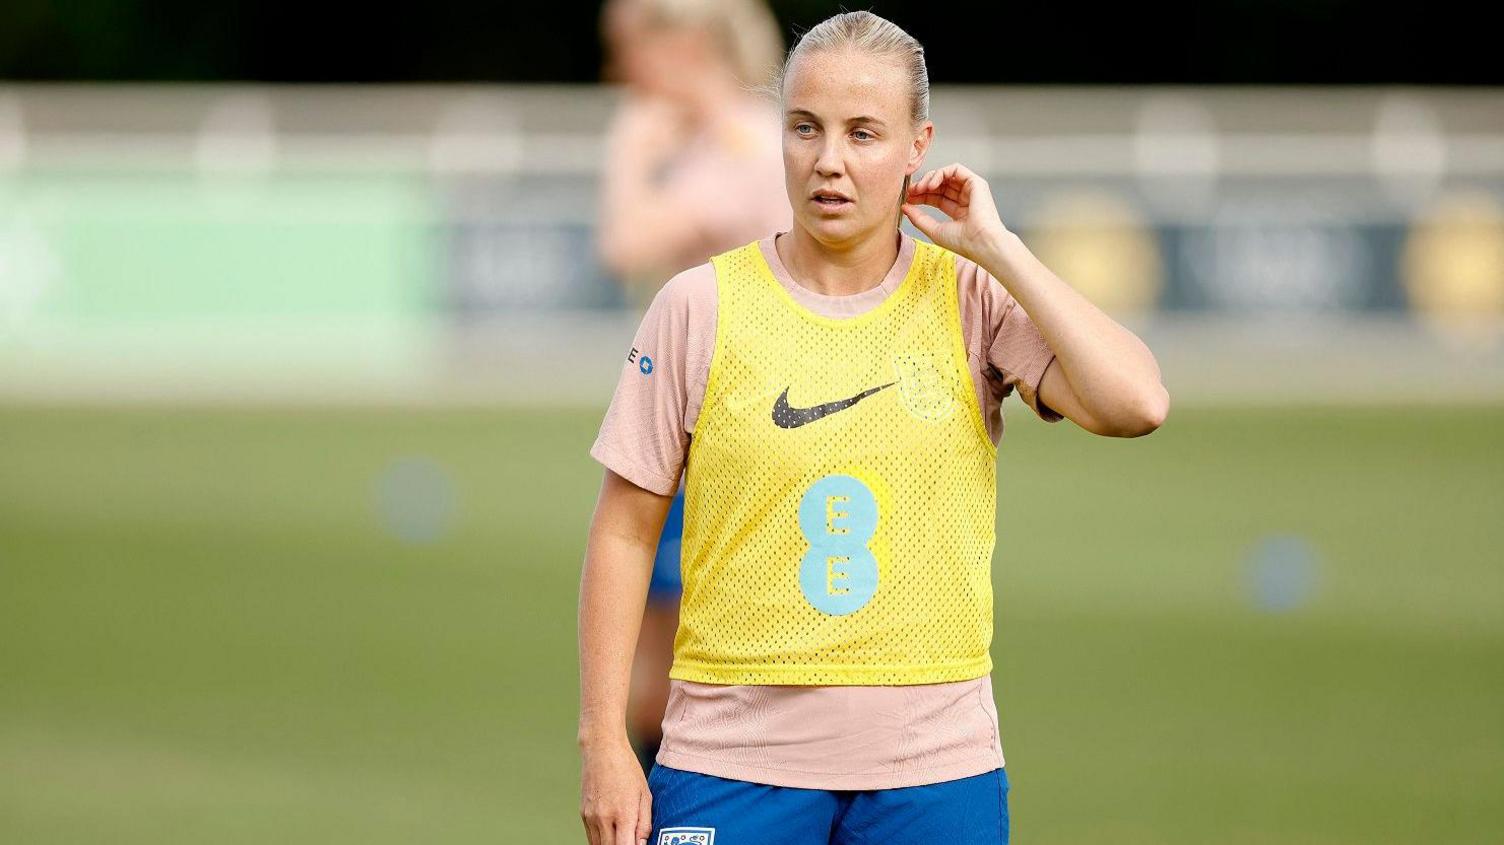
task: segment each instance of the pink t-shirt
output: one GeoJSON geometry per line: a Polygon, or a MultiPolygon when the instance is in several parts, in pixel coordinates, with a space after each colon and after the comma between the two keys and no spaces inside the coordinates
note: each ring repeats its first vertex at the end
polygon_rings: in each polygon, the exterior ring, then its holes
{"type": "Polygon", "coordinates": [[[606,160],[602,169],[601,224],[603,242],[632,258],[616,268],[635,300],[645,303],[665,277],[762,235],[792,225],[792,212],[784,186],[780,113],[771,101],[748,95],[729,99],[709,118],[685,135],[673,133],[673,141],[644,150],[640,127],[643,123],[661,130],[678,122],[677,111],[661,101],[629,98],[615,116],[606,139],[606,160]],[[666,161],[658,158],[670,149],[666,161]]]}
{"type": "MultiPolygon", "coordinates": [[[[825,789],[882,789],[939,782],[983,773],[1004,765],[990,675],[966,681],[911,686],[833,686],[715,685],[672,679],[657,762],[673,768],[772,785],[825,789]]],[[[644,488],[667,497],[677,491],[703,399],[715,340],[717,296],[715,269],[708,262],[677,274],[657,294],[641,324],[591,455],[611,470],[644,488]],[[644,354],[654,362],[646,376],[639,361],[644,354]]],[[[1057,423],[1063,416],[1038,401],[1037,388],[1054,355],[1022,307],[990,273],[964,257],[956,256],[961,325],[972,379],[989,436],[997,444],[1004,431],[1000,402],[1015,390],[1040,419],[1057,423]]],[[[899,287],[915,256],[914,240],[902,231],[896,263],[874,289],[841,297],[820,294],[797,285],[779,258],[772,234],[758,243],[775,277],[802,306],[829,318],[853,317],[874,308],[899,287]]]]}

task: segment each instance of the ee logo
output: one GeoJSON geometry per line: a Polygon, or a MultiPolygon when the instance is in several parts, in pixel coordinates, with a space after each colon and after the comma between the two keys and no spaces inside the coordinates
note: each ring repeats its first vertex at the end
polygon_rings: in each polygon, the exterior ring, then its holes
{"type": "Polygon", "coordinates": [[[846,615],[861,609],[875,594],[878,582],[877,560],[867,545],[875,533],[878,511],[875,496],[863,482],[849,475],[831,474],[817,481],[803,494],[798,511],[800,528],[810,547],[802,559],[799,576],[801,589],[808,602],[818,610],[829,615],[846,615]]]}
{"type": "Polygon", "coordinates": [[[644,375],[650,375],[654,368],[654,362],[647,354],[640,354],[638,348],[632,347],[629,352],[626,359],[628,363],[636,362],[640,372],[644,375]]]}

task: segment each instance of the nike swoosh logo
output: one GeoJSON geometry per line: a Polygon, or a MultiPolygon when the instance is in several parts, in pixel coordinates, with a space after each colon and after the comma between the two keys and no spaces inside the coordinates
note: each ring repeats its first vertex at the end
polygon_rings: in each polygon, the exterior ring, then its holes
{"type": "Polygon", "coordinates": [[[826,403],[806,408],[796,408],[789,405],[787,399],[789,388],[785,389],[775,402],[772,411],[773,422],[781,428],[790,429],[799,427],[850,407],[865,398],[898,382],[891,382],[880,386],[867,389],[849,398],[826,403]]]}

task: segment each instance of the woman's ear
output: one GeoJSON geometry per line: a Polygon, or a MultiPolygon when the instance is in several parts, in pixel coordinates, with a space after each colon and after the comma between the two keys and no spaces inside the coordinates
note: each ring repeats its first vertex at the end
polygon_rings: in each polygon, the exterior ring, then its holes
{"type": "Polygon", "coordinates": [[[918,171],[922,166],[929,147],[933,139],[934,126],[932,121],[926,120],[919,130],[913,143],[909,160],[906,170],[906,175],[911,175],[918,171]]]}

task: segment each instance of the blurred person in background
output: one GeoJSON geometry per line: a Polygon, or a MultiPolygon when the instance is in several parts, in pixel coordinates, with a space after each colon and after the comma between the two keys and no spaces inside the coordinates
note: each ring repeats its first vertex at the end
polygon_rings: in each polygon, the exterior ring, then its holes
{"type": "MultiPolygon", "coordinates": [[[[630,301],[640,314],[666,279],[715,255],[772,231],[787,229],[792,215],[781,184],[782,166],[777,109],[764,90],[781,63],[784,45],[775,19],[762,0],[607,0],[601,16],[608,78],[624,84],[623,100],[607,134],[597,242],[603,263],[622,283],[630,301]]],[[[684,498],[682,479],[661,531],[632,672],[627,723],[632,742],[645,772],[651,768],[660,742],[681,593],[680,556],[684,498]]],[[[652,366],[650,357],[632,362],[645,374],[652,366]]]]}
{"type": "Polygon", "coordinates": [[[762,91],[781,60],[784,45],[775,19],[761,0],[608,0],[601,12],[609,78],[624,83],[623,100],[608,130],[598,231],[600,255],[606,267],[622,281],[633,304],[644,309],[665,279],[724,250],[788,224],[792,216],[783,190],[775,190],[782,171],[776,108],[762,91]]]}
{"type": "Polygon", "coordinates": [[[1136,438],[1160,426],[1169,405],[1154,356],[1141,341],[1047,269],[1000,220],[987,182],[957,163],[914,178],[933,137],[923,48],[900,28],[868,12],[839,14],[809,31],[790,54],[781,79],[784,182],[796,225],[727,251],[670,279],[653,301],[633,344],[658,359],[649,372],[627,364],[591,454],[607,467],[588,542],[580,603],[582,818],[592,845],[651,841],[999,845],[1008,841],[1007,791],[991,678],[992,592],[999,402],[1015,389],[1042,420],[1069,419],[1096,435],[1136,438]],[[639,615],[622,597],[643,601],[655,533],[686,466],[683,617],[675,644],[669,710],[657,763],[645,781],[624,739],[627,650],[639,615]],[[905,216],[934,243],[919,242],[898,228],[905,216]],[[937,206],[949,219],[928,218],[919,206],[937,206]]]}

